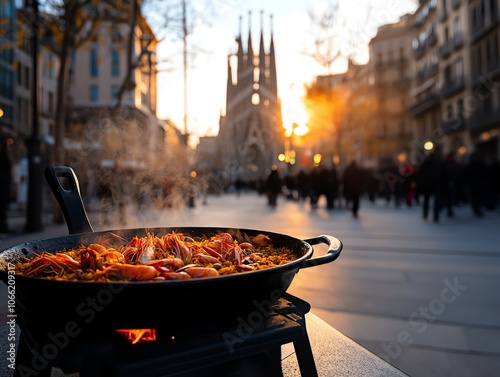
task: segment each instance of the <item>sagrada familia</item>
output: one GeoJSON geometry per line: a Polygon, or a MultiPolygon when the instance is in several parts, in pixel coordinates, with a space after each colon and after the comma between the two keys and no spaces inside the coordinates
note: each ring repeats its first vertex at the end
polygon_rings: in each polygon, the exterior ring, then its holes
{"type": "Polygon", "coordinates": [[[276,64],[272,27],[272,16],[270,17],[271,23],[269,50],[265,50],[261,11],[261,27],[259,49],[258,55],[255,54],[252,43],[251,26],[251,15],[249,11],[249,28],[246,52],[243,45],[241,30],[241,16],[239,35],[236,39],[237,43],[237,54],[229,54],[227,65],[227,89],[225,114],[220,116],[220,129],[218,137],[220,167],[228,173],[233,180],[238,178],[244,181],[251,181],[265,178],[271,169],[273,164],[278,164],[277,155],[283,152],[284,140],[284,131],[282,123],[280,99],[278,98],[276,64]]]}

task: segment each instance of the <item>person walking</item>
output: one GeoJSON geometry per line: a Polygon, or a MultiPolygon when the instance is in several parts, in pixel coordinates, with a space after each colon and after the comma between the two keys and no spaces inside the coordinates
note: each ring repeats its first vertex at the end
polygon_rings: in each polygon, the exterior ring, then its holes
{"type": "Polygon", "coordinates": [[[444,170],[445,175],[444,176],[445,181],[444,184],[444,200],[447,212],[447,217],[454,217],[454,213],[453,209],[457,203],[457,196],[458,190],[462,180],[461,174],[461,170],[460,166],[456,160],[453,152],[449,152],[446,157],[443,164],[444,170]]]}
{"type": "Polygon", "coordinates": [[[443,166],[439,156],[436,152],[432,152],[423,162],[420,167],[418,186],[419,186],[418,191],[423,195],[422,214],[423,219],[427,219],[430,205],[430,198],[433,197],[433,216],[434,222],[439,222],[439,216],[442,204],[444,175],[443,166]]]}
{"type": "Polygon", "coordinates": [[[354,218],[357,218],[359,209],[360,196],[362,192],[364,184],[364,175],[362,169],[359,168],[355,160],[353,160],[347,167],[344,172],[342,181],[343,183],[343,195],[347,202],[352,202],[352,213],[354,218]]]}
{"type": "Polygon", "coordinates": [[[321,181],[324,182],[324,194],[326,198],[327,205],[327,209],[334,209],[335,205],[335,200],[338,194],[338,187],[339,183],[337,171],[334,165],[331,169],[325,169],[320,173],[321,177],[321,181]]]}
{"type": "Polygon", "coordinates": [[[466,169],[466,179],[470,198],[470,202],[473,212],[476,217],[483,217],[483,197],[486,190],[485,190],[487,175],[486,173],[487,169],[484,159],[480,152],[474,151],[470,156],[466,169]]]}
{"type": "Polygon", "coordinates": [[[7,213],[10,201],[12,173],[12,165],[8,153],[6,140],[2,138],[0,141],[0,208],[0,233],[8,233],[9,231],[8,223],[7,218],[7,213]]]}
{"type": "Polygon", "coordinates": [[[283,183],[276,166],[273,165],[271,172],[268,177],[266,182],[266,186],[268,197],[268,205],[274,208],[277,204],[277,200],[278,196],[282,191],[283,183]]]}

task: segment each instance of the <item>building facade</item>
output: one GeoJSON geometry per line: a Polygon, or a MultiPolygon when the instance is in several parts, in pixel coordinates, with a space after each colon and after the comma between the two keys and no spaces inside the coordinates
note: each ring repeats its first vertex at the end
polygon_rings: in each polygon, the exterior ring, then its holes
{"type": "Polygon", "coordinates": [[[410,67],[411,53],[409,33],[409,16],[404,16],[396,23],[384,25],[379,28],[376,36],[370,41],[369,46],[370,61],[369,66],[371,76],[370,81],[372,88],[372,97],[374,101],[374,112],[369,124],[369,131],[370,137],[367,144],[377,157],[376,165],[391,164],[395,163],[397,159],[405,159],[411,148],[412,135],[407,110],[409,99],[409,92],[412,75],[410,67]]]}
{"type": "Polygon", "coordinates": [[[423,147],[427,141],[435,138],[435,132],[440,128],[442,117],[440,94],[440,68],[439,47],[437,27],[438,19],[437,0],[422,1],[410,20],[411,25],[410,32],[412,51],[411,62],[412,80],[409,105],[409,114],[414,140],[412,159],[412,164],[420,164],[425,153],[423,147]]]}
{"type": "MultiPolygon", "coordinates": [[[[96,36],[90,39],[76,37],[77,45],[68,55],[68,67],[66,91],[63,95],[64,102],[63,137],[64,162],[77,170],[82,182],[82,192],[86,195],[94,195],[95,189],[95,169],[103,160],[134,169],[145,166],[153,161],[157,173],[168,159],[164,124],[156,118],[157,103],[156,38],[146,20],[139,14],[137,22],[132,31],[129,23],[106,18],[101,19],[95,31],[96,36]],[[116,93],[125,79],[130,78],[118,106],[116,93]],[[128,40],[133,31],[132,52],[128,53],[128,40]]],[[[43,165],[50,164],[56,147],[57,131],[55,127],[62,33],[56,16],[45,13],[39,13],[43,21],[39,29],[37,62],[38,70],[38,82],[33,84],[33,64],[32,47],[34,26],[31,7],[14,8],[14,1],[1,2],[2,23],[0,63],[0,123],[2,136],[7,135],[10,141],[14,167],[13,174],[15,186],[19,186],[17,179],[27,155],[25,140],[33,134],[33,93],[37,91],[39,136],[41,140],[43,165]],[[14,19],[7,22],[7,15],[14,19]]],[[[178,144],[178,140],[168,139],[169,143],[178,144]]]]}
{"type": "Polygon", "coordinates": [[[237,177],[247,181],[261,179],[267,175],[271,168],[277,161],[278,154],[283,152],[284,142],[280,103],[277,90],[277,82],[276,61],[272,30],[270,36],[269,48],[266,52],[263,31],[261,27],[258,55],[254,52],[251,33],[249,29],[246,49],[244,48],[241,32],[237,38],[237,51],[235,55],[229,55],[227,65],[227,90],[225,114],[220,116],[220,130],[218,135],[219,149],[219,169],[227,172],[230,179],[234,181],[237,177]]]}
{"type": "Polygon", "coordinates": [[[14,55],[15,47],[16,19],[15,0],[3,0],[0,5],[0,137],[11,137],[13,134],[13,128],[15,97],[14,93],[15,77],[14,55]]]}
{"type": "Polygon", "coordinates": [[[472,152],[479,151],[489,160],[500,159],[500,26],[500,4],[495,0],[420,0],[416,12],[404,16],[396,23],[381,26],[369,44],[369,61],[366,67],[350,63],[345,73],[316,77],[316,84],[332,89],[344,87],[349,100],[335,144],[341,156],[348,156],[371,168],[383,169],[386,160],[402,164],[419,165],[432,150],[443,154],[454,153],[459,160],[466,161],[472,152]]]}
{"type": "Polygon", "coordinates": [[[444,0],[438,3],[438,34],[439,44],[438,53],[440,60],[440,92],[442,117],[441,128],[446,136],[442,143],[441,149],[445,152],[456,152],[462,157],[466,152],[474,149],[466,124],[465,107],[467,102],[471,97],[471,69],[469,49],[469,42],[470,28],[467,5],[463,1],[451,0],[444,0]]]}
{"type": "Polygon", "coordinates": [[[464,114],[468,131],[471,139],[476,148],[484,154],[486,158],[500,160],[500,4],[494,0],[473,0],[462,5],[468,13],[470,18],[470,47],[466,54],[471,63],[470,70],[471,89],[469,99],[464,105],[464,114]]]}

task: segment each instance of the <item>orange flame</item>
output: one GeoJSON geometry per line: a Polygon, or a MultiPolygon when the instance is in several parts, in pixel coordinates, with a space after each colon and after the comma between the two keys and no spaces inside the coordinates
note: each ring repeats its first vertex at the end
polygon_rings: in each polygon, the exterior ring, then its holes
{"type": "Polygon", "coordinates": [[[133,344],[144,342],[152,341],[156,341],[156,329],[117,329],[116,332],[120,334],[133,344]]]}

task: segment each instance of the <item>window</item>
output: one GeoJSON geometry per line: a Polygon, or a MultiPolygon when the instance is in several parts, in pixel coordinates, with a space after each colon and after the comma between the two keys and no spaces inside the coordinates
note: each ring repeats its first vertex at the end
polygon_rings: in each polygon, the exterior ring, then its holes
{"type": "Polygon", "coordinates": [[[31,80],[30,74],[30,70],[28,66],[25,66],[24,69],[24,78],[25,82],[24,85],[26,89],[29,89],[30,87],[30,78],[31,80]]]}
{"type": "Polygon", "coordinates": [[[18,62],[17,71],[17,83],[20,87],[22,84],[22,64],[18,62]]]}
{"type": "Polygon", "coordinates": [[[75,49],[71,49],[70,56],[70,71],[71,73],[75,72],[76,58],[76,56],[75,49]]]}
{"type": "Polygon", "coordinates": [[[52,54],[49,52],[47,53],[48,63],[48,78],[51,79],[53,78],[54,63],[52,54]]]}
{"type": "Polygon", "coordinates": [[[23,113],[21,108],[22,104],[22,98],[18,97],[16,98],[17,106],[16,120],[21,123],[21,117],[23,113]]]}
{"type": "Polygon", "coordinates": [[[49,114],[53,114],[54,110],[54,106],[53,108],[54,102],[54,96],[52,92],[50,90],[48,93],[48,112],[49,114]]]}
{"type": "Polygon", "coordinates": [[[112,26],[111,37],[112,43],[120,43],[122,40],[121,34],[120,33],[116,28],[115,26],[112,26]]]}
{"type": "Polygon", "coordinates": [[[492,49],[490,44],[490,40],[486,40],[485,43],[485,48],[486,60],[487,70],[489,70],[491,65],[493,61],[492,56],[492,49]]]}
{"type": "Polygon", "coordinates": [[[454,20],[453,29],[454,27],[454,35],[461,35],[461,25],[459,17],[456,17],[454,20]]]}
{"type": "Polygon", "coordinates": [[[463,99],[459,99],[457,103],[457,114],[461,117],[463,117],[465,112],[464,105],[464,103],[463,99]]]}
{"type": "Polygon", "coordinates": [[[113,49],[112,51],[111,62],[111,73],[113,77],[115,77],[119,76],[120,70],[120,63],[119,54],[118,50],[113,49]]]}
{"type": "Polygon", "coordinates": [[[112,102],[116,102],[118,99],[117,94],[118,96],[119,86],[117,85],[112,85],[111,88],[111,100],[112,102]]]}
{"type": "Polygon", "coordinates": [[[94,48],[93,47],[90,51],[90,74],[93,78],[94,77],[98,76],[98,63],[97,50],[94,48]]]}
{"type": "Polygon", "coordinates": [[[463,66],[463,61],[462,59],[458,59],[455,63],[455,79],[459,81],[463,79],[463,75],[464,71],[463,66]]]}
{"type": "Polygon", "coordinates": [[[449,65],[445,67],[444,71],[445,83],[450,83],[452,79],[451,66],[449,65]]]}
{"type": "Polygon", "coordinates": [[[492,17],[496,14],[497,10],[497,0],[490,0],[490,10],[492,17]]]}
{"type": "Polygon", "coordinates": [[[453,119],[453,106],[450,104],[448,104],[446,108],[446,120],[450,120],[453,119]]]}
{"type": "Polygon", "coordinates": [[[498,34],[494,34],[493,39],[493,64],[498,65],[499,59],[500,61],[499,48],[499,43],[498,34]]]}
{"type": "Polygon", "coordinates": [[[98,102],[99,98],[98,87],[97,85],[91,85],[90,88],[90,102],[94,102],[92,103],[98,102]]]}

